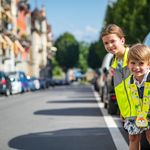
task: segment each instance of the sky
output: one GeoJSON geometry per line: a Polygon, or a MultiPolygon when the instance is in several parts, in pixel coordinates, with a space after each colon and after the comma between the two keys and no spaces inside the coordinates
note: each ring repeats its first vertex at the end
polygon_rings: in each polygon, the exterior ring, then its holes
{"type": "Polygon", "coordinates": [[[105,13],[107,6],[109,0],[29,0],[29,2],[31,6],[31,10],[32,10],[36,7],[40,9],[44,6],[45,6],[46,12],[46,17],[48,21],[48,22],[52,27],[52,31],[54,38],[54,40],[58,38],[61,35],[66,32],[73,34],[78,41],[82,41],[89,42],[89,43],[97,41],[103,24],[105,13]]]}

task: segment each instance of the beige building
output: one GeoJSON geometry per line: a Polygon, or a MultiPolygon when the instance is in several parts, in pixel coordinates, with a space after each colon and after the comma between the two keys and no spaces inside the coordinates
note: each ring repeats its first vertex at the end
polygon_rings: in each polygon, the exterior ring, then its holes
{"type": "Polygon", "coordinates": [[[47,62],[48,49],[51,49],[52,45],[52,36],[48,36],[52,34],[50,29],[49,31],[49,26],[46,19],[45,9],[43,8],[40,10],[36,8],[32,13],[29,8],[30,8],[27,0],[22,1],[18,0],[12,0],[8,1],[4,0],[0,0],[0,70],[2,70],[6,72],[20,70],[25,72],[26,74],[31,75],[38,77],[39,77],[39,74],[40,70],[46,66],[47,62]]]}

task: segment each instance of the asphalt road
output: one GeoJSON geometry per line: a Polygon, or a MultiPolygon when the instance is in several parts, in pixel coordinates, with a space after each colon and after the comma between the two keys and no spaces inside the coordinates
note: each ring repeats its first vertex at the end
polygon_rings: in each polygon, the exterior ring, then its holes
{"type": "MultiPolygon", "coordinates": [[[[0,150],[9,150],[13,149],[22,150],[115,150],[119,149],[118,146],[122,146],[121,142],[127,146],[127,142],[119,131],[123,131],[121,126],[120,121],[118,116],[109,116],[99,101],[99,100],[89,85],[80,85],[76,85],[66,86],[61,86],[47,89],[47,90],[26,93],[24,94],[15,95],[8,97],[0,97],[0,150]]],[[[122,150],[127,150],[125,146],[122,150]]]]}

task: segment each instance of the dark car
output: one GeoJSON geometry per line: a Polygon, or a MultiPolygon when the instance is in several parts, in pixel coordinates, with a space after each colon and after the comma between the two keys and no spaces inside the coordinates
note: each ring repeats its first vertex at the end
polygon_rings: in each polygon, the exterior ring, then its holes
{"type": "Polygon", "coordinates": [[[49,84],[45,78],[39,78],[40,85],[40,89],[47,89],[49,86],[49,84]]]}
{"type": "Polygon", "coordinates": [[[104,106],[108,111],[109,114],[117,114],[119,110],[118,109],[118,105],[114,89],[113,74],[113,72],[109,70],[110,71],[107,71],[105,72],[106,76],[105,74],[106,78],[105,83],[103,90],[103,98],[104,106]]]}
{"type": "Polygon", "coordinates": [[[98,80],[101,75],[101,69],[97,69],[95,72],[95,75],[93,79],[92,78],[92,83],[95,91],[99,92],[100,89],[99,88],[98,80]]]}
{"type": "Polygon", "coordinates": [[[0,72],[0,93],[2,94],[6,94],[4,95],[9,96],[12,92],[11,82],[10,79],[5,72],[1,71],[0,72]]]}
{"type": "Polygon", "coordinates": [[[103,91],[105,87],[104,88],[106,81],[107,73],[110,67],[113,56],[111,53],[108,53],[104,56],[101,67],[99,70],[99,74],[96,80],[97,88],[99,91],[99,93],[102,103],[104,100],[103,92],[104,93],[103,91]]]}
{"type": "Polygon", "coordinates": [[[101,96],[103,103],[104,101],[104,106],[108,111],[109,114],[117,114],[118,110],[118,106],[116,97],[114,89],[113,78],[113,72],[111,68],[111,65],[114,57],[112,56],[114,55],[107,54],[106,56],[108,57],[104,57],[103,64],[104,64],[102,69],[102,73],[101,77],[103,82],[101,83],[103,83],[101,88],[102,88],[102,92],[101,96]],[[107,64],[110,66],[105,67],[106,65],[107,64]]]}

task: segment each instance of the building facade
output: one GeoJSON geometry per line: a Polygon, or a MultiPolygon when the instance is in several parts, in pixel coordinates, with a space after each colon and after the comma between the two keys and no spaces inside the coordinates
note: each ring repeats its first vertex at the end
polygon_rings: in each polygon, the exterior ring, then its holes
{"type": "Polygon", "coordinates": [[[51,37],[48,35],[52,35],[51,31],[50,27],[47,22],[46,15],[44,7],[40,10],[36,8],[31,12],[30,7],[28,0],[0,0],[0,70],[2,70],[6,72],[12,71],[16,71],[20,70],[25,72],[27,75],[39,77],[41,68],[44,68],[47,64],[47,60],[48,50],[51,49],[52,45],[52,36],[51,37]]]}

